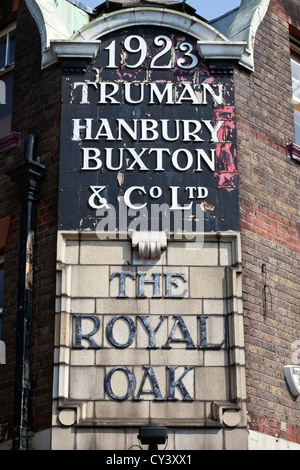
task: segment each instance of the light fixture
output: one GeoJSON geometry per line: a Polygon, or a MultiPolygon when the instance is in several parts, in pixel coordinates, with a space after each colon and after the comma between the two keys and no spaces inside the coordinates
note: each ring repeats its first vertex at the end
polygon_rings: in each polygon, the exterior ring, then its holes
{"type": "Polygon", "coordinates": [[[166,427],[154,427],[148,426],[150,427],[141,427],[139,430],[138,438],[143,445],[149,445],[149,450],[157,450],[159,444],[165,444],[166,441],[168,436],[166,427]]]}

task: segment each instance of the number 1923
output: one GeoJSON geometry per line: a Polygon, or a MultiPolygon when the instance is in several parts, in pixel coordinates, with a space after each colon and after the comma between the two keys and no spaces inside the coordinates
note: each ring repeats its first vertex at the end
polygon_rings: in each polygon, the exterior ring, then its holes
{"type": "MultiPolygon", "coordinates": [[[[161,35],[155,37],[153,41],[155,46],[163,48],[153,56],[150,63],[150,69],[171,69],[174,65],[174,60],[171,53],[172,47],[172,41],[169,36],[161,35]]],[[[148,56],[148,49],[146,40],[142,37],[138,35],[129,35],[124,41],[124,49],[129,54],[135,54],[136,61],[134,60],[127,60],[125,65],[129,68],[135,69],[143,65],[148,56]]],[[[188,42],[182,42],[179,46],[179,51],[182,51],[182,56],[175,58],[175,64],[182,69],[192,69],[198,65],[198,57],[193,52],[194,49],[192,44],[188,42]]],[[[116,41],[114,40],[104,49],[108,51],[108,63],[107,68],[118,68],[116,61],[116,41]]]]}

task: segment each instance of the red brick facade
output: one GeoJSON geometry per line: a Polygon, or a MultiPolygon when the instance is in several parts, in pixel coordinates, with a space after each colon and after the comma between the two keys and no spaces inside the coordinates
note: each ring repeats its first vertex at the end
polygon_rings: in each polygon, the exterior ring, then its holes
{"type": "Polygon", "coordinates": [[[284,379],[283,366],[291,363],[292,343],[300,338],[299,322],[300,300],[300,230],[299,163],[287,157],[287,143],[294,141],[294,131],[290,66],[290,51],[289,34],[291,25],[299,29],[300,6],[296,1],[271,1],[269,9],[258,31],[255,46],[255,69],[253,73],[236,72],[236,103],[240,188],[240,212],[242,243],[244,324],[245,328],[248,414],[248,425],[250,429],[300,443],[300,429],[299,425],[300,403],[289,392],[284,379]]]}
{"type": "Polygon", "coordinates": [[[5,173],[22,159],[23,145],[27,136],[34,131],[39,131],[39,142],[37,152],[42,162],[47,168],[47,176],[41,184],[40,200],[37,205],[34,255],[35,259],[32,335],[31,373],[32,379],[31,408],[31,426],[34,431],[50,428],[51,422],[51,411],[53,364],[54,319],[55,303],[55,284],[58,170],[60,113],[60,64],[41,72],[41,60],[40,37],[36,23],[29,13],[24,1],[21,1],[15,19],[17,23],[16,48],[14,75],[14,94],[12,130],[20,133],[21,145],[12,149],[0,150],[1,182],[0,217],[11,217],[4,258],[5,281],[4,304],[4,313],[2,332],[2,339],[6,345],[7,365],[1,366],[0,401],[0,422],[9,424],[9,437],[11,437],[13,408],[14,370],[16,307],[17,300],[20,210],[20,200],[17,187],[5,173]]]}

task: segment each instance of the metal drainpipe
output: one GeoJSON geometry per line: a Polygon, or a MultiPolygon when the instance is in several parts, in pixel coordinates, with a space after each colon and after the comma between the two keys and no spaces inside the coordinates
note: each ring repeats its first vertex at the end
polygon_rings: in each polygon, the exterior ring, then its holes
{"type": "Polygon", "coordinates": [[[33,270],[33,257],[35,220],[36,204],[39,198],[40,184],[40,180],[46,175],[46,167],[39,163],[39,157],[34,161],[34,156],[39,136],[39,132],[35,132],[27,137],[24,147],[22,162],[7,172],[13,182],[17,184],[20,192],[21,204],[20,238],[19,255],[18,300],[17,310],[16,331],[16,350],[14,404],[13,450],[28,450],[29,398],[31,386],[30,377],[31,322],[32,312],[33,270]]]}

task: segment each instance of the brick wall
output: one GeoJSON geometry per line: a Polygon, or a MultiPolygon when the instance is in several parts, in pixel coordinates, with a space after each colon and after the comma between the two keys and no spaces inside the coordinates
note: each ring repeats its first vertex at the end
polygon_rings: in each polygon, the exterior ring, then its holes
{"type": "MultiPolygon", "coordinates": [[[[300,431],[299,424],[300,402],[290,394],[284,378],[283,367],[292,363],[293,342],[300,339],[299,315],[300,299],[300,213],[299,180],[300,164],[287,158],[286,144],[294,141],[294,132],[290,67],[289,30],[291,15],[295,15],[296,1],[273,1],[256,36],[255,55],[255,72],[250,74],[240,70],[235,74],[237,123],[241,229],[242,237],[244,317],[245,330],[248,416],[248,428],[300,443],[300,431]]],[[[298,4],[298,19],[300,13],[298,4]]]]}
{"type": "Polygon", "coordinates": [[[30,426],[36,431],[47,428],[51,425],[51,402],[52,390],[55,293],[55,262],[57,219],[57,199],[60,113],[60,66],[53,66],[48,70],[41,70],[41,56],[39,31],[26,6],[25,1],[21,1],[17,17],[16,53],[14,75],[14,96],[12,130],[21,133],[21,146],[1,154],[0,165],[1,196],[0,201],[0,218],[11,214],[11,219],[5,254],[5,286],[2,339],[5,341],[7,350],[7,364],[1,367],[0,373],[3,378],[0,385],[0,412],[1,422],[8,422],[11,430],[12,423],[15,356],[16,295],[18,283],[18,257],[20,213],[20,203],[17,188],[5,174],[6,170],[22,159],[23,145],[27,136],[35,131],[39,131],[40,135],[37,154],[41,157],[41,163],[47,167],[47,176],[42,180],[40,199],[37,205],[36,220],[36,231],[34,249],[34,293],[33,300],[31,369],[32,381],[31,404],[32,415],[30,426]]]}
{"type": "Polygon", "coordinates": [[[16,19],[17,11],[19,6],[20,0],[6,0],[2,2],[1,1],[0,10],[0,22],[1,28],[3,28],[13,21],[17,20],[16,19]]]}

